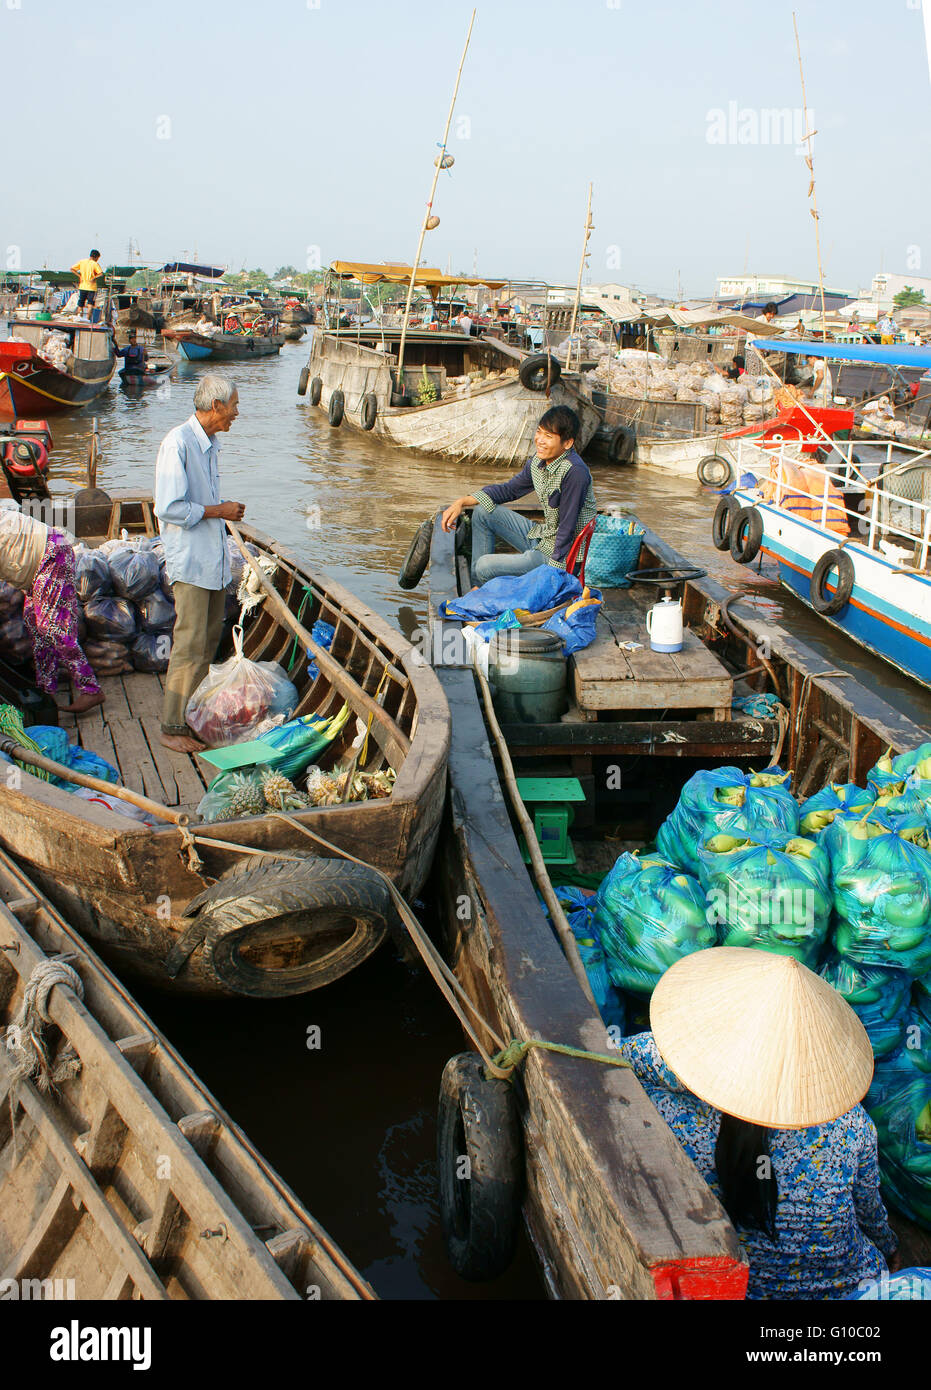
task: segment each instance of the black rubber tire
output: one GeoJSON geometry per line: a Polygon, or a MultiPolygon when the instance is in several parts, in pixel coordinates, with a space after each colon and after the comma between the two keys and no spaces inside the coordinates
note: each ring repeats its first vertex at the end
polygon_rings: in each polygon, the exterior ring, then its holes
{"type": "Polygon", "coordinates": [[[727,459],[717,455],[708,455],[699,461],[697,468],[697,475],[700,482],[703,486],[720,488],[728,485],[732,480],[734,471],[731,462],[727,459]]]}
{"type": "Polygon", "coordinates": [[[437,1151],[441,1223],[448,1256],[458,1276],[473,1283],[497,1278],[512,1263],[517,1243],[523,1184],[523,1151],[521,1130],[512,1083],[498,1079],[486,1079],[480,1057],[472,1052],[453,1056],[444,1067],[439,1097],[437,1151]],[[467,1176],[462,1173],[462,1159],[467,1159],[467,1176]]]}
{"type": "Polygon", "coordinates": [[[546,352],[530,355],[521,362],[518,372],[519,380],[525,388],[536,392],[545,390],[548,379],[551,386],[561,378],[561,366],[553,355],[546,352]]]}
{"type": "Polygon", "coordinates": [[[377,397],[374,393],[370,392],[364,395],[361,402],[360,414],[362,430],[370,431],[374,426],[377,416],[378,404],[377,397]]]}
{"type": "Polygon", "coordinates": [[[344,417],[345,405],[344,393],[338,389],[331,393],[328,408],[328,419],[331,426],[336,427],[340,426],[344,417]]]}
{"type": "Polygon", "coordinates": [[[198,924],[207,927],[203,943],[204,963],[219,985],[238,994],[266,998],[285,997],[325,986],[361,964],[383,941],[393,909],[386,884],[372,869],[337,858],[329,859],[297,850],[291,859],[255,855],[232,869],[187,905],[185,916],[198,916],[198,924]],[[242,953],[264,929],[277,928],[281,940],[300,939],[317,947],[314,957],[283,968],[266,968],[243,958],[242,953]]]}
{"type": "Polygon", "coordinates": [[[316,376],[310,381],[309,396],[310,404],[315,407],[319,405],[322,393],[323,382],[321,376],[316,376]]]}
{"type": "Polygon", "coordinates": [[[726,551],[730,549],[730,538],[733,521],[740,509],[740,505],[732,495],[722,496],[718,503],[712,521],[712,543],[718,551],[726,551]]]}
{"type": "Polygon", "coordinates": [[[420,524],[412,540],[405,558],[399,571],[398,580],[399,587],[408,590],[415,588],[423,576],[429,562],[434,520],[432,516],[420,524]]]}
{"type": "Polygon", "coordinates": [[[309,368],[306,366],[301,369],[297,390],[298,396],[303,396],[306,394],[309,378],[309,368]]]}
{"type": "Polygon", "coordinates": [[[612,463],[623,464],[631,461],[636,445],[636,434],[634,429],[628,426],[621,425],[615,428],[610,438],[607,448],[608,455],[612,463]]]}
{"type": "Polygon", "coordinates": [[[855,574],[853,562],[848,554],[840,548],[834,548],[824,553],[815,564],[810,581],[810,596],[812,606],[816,612],[823,616],[836,616],[849,602],[853,590],[855,574]],[[832,568],[837,568],[838,578],[834,593],[830,594],[826,586],[829,574],[832,568]]]}
{"type": "Polygon", "coordinates": [[[733,559],[742,564],[751,563],[759,553],[763,537],[763,522],[762,515],[756,507],[743,507],[738,511],[731,524],[729,549],[733,559]]]}

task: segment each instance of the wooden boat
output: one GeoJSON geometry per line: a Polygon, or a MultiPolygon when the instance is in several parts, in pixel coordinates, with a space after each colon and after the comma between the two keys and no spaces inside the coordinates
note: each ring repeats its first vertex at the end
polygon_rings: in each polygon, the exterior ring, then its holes
{"type": "MultiPolygon", "coordinates": [[[[273,586],[281,607],[268,598],[246,619],[245,656],[283,662],[310,645],[308,629],[319,617],[336,627],[330,653],[315,656],[320,676],[308,676],[304,658],[291,673],[300,694],[296,714],[333,715],[348,701],[352,714],[371,725],[367,772],[391,767],[398,775],[388,798],[298,811],[287,823],[274,814],[195,826],[195,811],[216,769],[206,762],[168,750],[160,743],[161,677],[137,672],[103,680],[106,704],[82,717],[70,735],[120,769],[123,784],[192,822],[151,828],[24,773],[20,790],[0,786],[0,840],[78,928],[120,970],[180,991],[272,997],[315,989],[355,967],[380,944],[393,917],[385,884],[370,871],[345,863],[320,869],[320,856],[333,854],[304,833],[305,829],[384,872],[405,896],[415,896],[428,874],[438,834],[444,796],[450,717],[436,678],[404,638],[339,584],[301,564],[266,535],[244,527],[243,533],[276,567],[273,586]],[[234,896],[228,883],[252,853],[266,856],[260,878],[292,897],[284,907],[278,899],[250,925],[235,925],[222,906],[234,896]],[[305,640],[299,642],[281,613],[300,616],[305,640]],[[193,831],[200,868],[185,848],[193,831]]],[[[76,506],[76,533],[91,545],[103,539],[111,524],[111,507],[76,506]]],[[[113,495],[122,513],[113,531],[143,521],[140,494],[113,495]]],[[[345,757],[357,728],[352,718],[321,764],[345,757]]],[[[249,884],[237,877],[238,895],[249,893],[249,884]]]]}
{"type": "MultiPolygon", "coordinates": [[[[191,360],[211,359],[218,361],[245,360],[277,354],[280,350],[284,338],[274,325],[264,329],[244,329],[241,325],[237,331],[227,331],[210,334],[197,331],[195,327],[163,328],[162,339],[177,343],[180,354],[191,360]]],[[[227,322],[235,316],[227,316],[227,322]]]]}
{"type": "Polygon", "coordinates": [[[20,321],[15,327],[16,338],[0,342],[0,419],[44,416],[80,407],[98,398],[107,388],[114,373],[115,361],[112,332],[108,326],[72,319],[52,319],[46,322],[20,321]],[[59,369],[40,354],[51,330],[64,334],[68,341],[67,368],[59,369]]]}
{"type": "Polygon", "coordinates": [[[0,853],[0,1018],[6,1034],[0,1058],[0,1298],[21,1300],[228,1299],[232,1300],[373,1299],[371,1287],[242,1133],[114,976],[7,855],[0,853]],[[11,1072],[24,989],[57,977],[46,997],[49,1024],[37,1023],[54,1073],[59,1066],[66,1077],[47,1089],[11,1072]],[[80,983],[63,981],[55,963],[64,957],[80,983]]]}
{"type": "MultiPolygon", "coordinates": [[[[569,660],[570,707],[567,716],[549,723],[502,722],[501,733],[517,776],[572,777],[580,786],[571,838],[579,870],[607,872],[621,848],[649,842],[689,774],[710,763],[780,765],[792,771],[795,792],[806,797],[826,781],[859,780],[885,748],[913,748],[929,735],[886,705],[877,693],[825,670],[826,661],[771,620],[731,612],[735,597],[694,570],[686,582],[683,558],[648,530],[639,565],[681,575],[686,632],[682,652],[621,651],[618,640],[646,642],[641,588],[608,591],[596,642],[569,660]],[[759,689],[771,671],[786,712],[779,718],[743,716],[732,708],[731,693],[759,689]]],[[[748,1278],[733,1229],[705,1183],[629,1071],[533,1048],[512,1080],[525,1171],[522,1215],[553,1298],[685,1299],[742,1298],[748,1278]]],[[[439,603],[469,589],[467,562],[437,522],[433,536],[429,582],[433,660],[451,709],[450,799],[435,866],[444,954],[480,1017],[503,1039],[543,1039],[599,1053],[611,1050],[610,1035],[567,960],[545,916],[520,849],[496,749],[458,625],[438,618],[439,603]]],[[[519,1191],[520,1162],[472,1112],[483,1169],[519,1191]]],[[[929,1248],[928,1237],[897,1217],[905,1264],[921,1263],[929,1248]]],[[[459,1253],[473,1230],[471,1208],[448,1215],[459,1253]]],[[[492,1054],[498,1049],[483,1025],[480,1040],[492,1054]]],[[[501,1209],[495,1232],[506,1228],[501,1209]]]]}
{"type": "MultiPolygon", "coordinates": [[[[531,453],[535,429],[541,414],[552,405],[565,404],[578,412],[582,426],[577,448],[586,447],[599,423],[598,413],[581,393],[577,376],[562,373],[559,364],[551,356],[550,387],[546,391],[545,355],[529,355],[502,341],[427,328],[410,329],[405,337],[403,391],[397,391],[401,330],[372,322],[349,329],[314,328],[308,362],[300,375],[299,395],[309,391],[310,404],[326,410],[331,423],[371,432],[400,447],[464,462],[481,462],[519,468],[531,453]],[[426,382],[434,399],[419,403],[426,382]]],[[[406,283],[411,268],[357,265],[335,262],[333,272],[343,277],[406,283]]],[[[434,291],[460,283],[485,284],[478,280],[463,281],[426,269],[417,271],[417,285],[434,291]]]]}

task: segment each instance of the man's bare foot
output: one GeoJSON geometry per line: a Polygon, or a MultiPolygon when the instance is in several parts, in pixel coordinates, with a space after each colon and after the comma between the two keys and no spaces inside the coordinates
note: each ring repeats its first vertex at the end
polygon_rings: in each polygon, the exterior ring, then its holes
{"type": "Polygon", "coordinates": [[[70,704],[66,704],[60,707],[63,711],[79,715],[103,703],[106,697],[101,691],[78,694],[70,704]]]}
{"type": "Polygon", "coordinates": [[[175,735],[163,733],[161,737],[161,743],[167,748],[184,753],[195,754],[205,751],[206,745],[192,735],[175,735]]]}

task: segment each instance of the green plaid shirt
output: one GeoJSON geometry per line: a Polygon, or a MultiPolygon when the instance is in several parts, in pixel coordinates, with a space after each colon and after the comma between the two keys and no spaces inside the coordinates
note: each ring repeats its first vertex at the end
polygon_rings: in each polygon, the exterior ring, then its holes
{"type": "Polygon", "coordinates": [[[479,506],[486,512],[492,512],[496,505],[516,500],[534,491],[544,513],[542,523],[535,523],[527,534],[552,566],[562,569],[574,539],[597,514],[597,507],[591,475],[585,463],[574,450],[569,450],[548,464],[533,455],[519,474],[505,483],[488,485],[475,494],[479,506]]]}

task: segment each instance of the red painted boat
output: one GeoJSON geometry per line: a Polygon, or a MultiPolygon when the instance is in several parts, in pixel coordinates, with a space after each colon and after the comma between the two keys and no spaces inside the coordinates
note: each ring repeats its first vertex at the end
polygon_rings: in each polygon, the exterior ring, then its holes
{"type": "Polygon", "coordinates": [[[62,319],[46,321],[17,321],[13,327],[16,337],[0,342],[0,419],[15,419],[20,416],[42,416],[78,408],[94,400],[107,389],[114,372],[115,360],[112,331],[107,325],[62,319]],[[53,340],[65,350],[49,355],[47,345],[52,331],[64,336],[53,340]]]}

